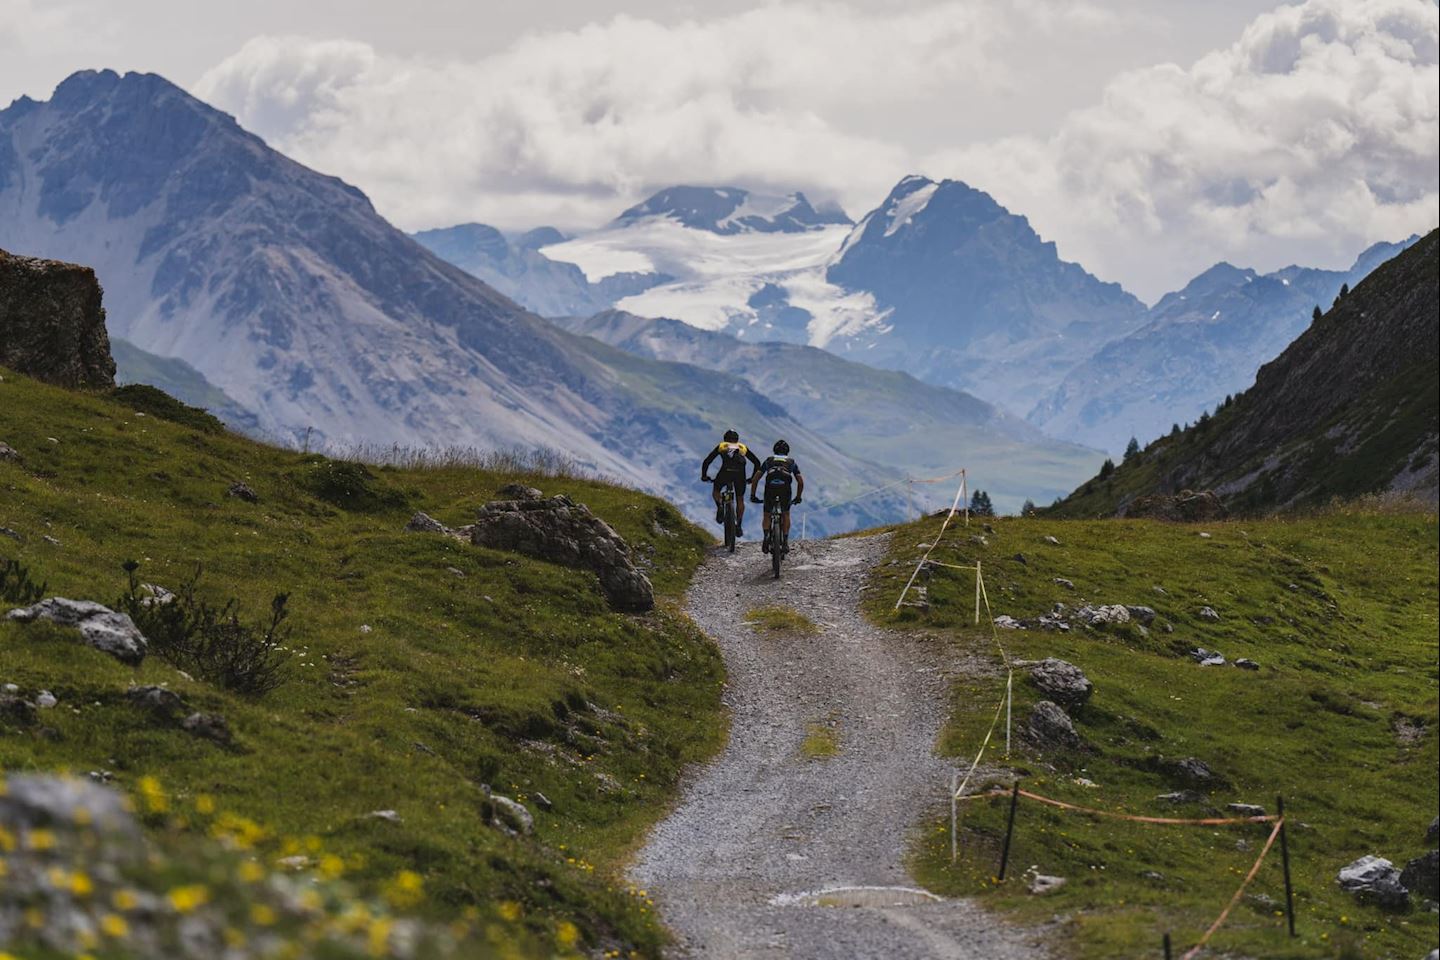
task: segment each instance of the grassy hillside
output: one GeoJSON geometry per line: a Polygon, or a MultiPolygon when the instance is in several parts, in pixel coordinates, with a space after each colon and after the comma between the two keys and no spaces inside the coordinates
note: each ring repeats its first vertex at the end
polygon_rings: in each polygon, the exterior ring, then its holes
{"type": "MultiPolygon", "coordinates": [[[[1209,817],[1232,801],[1258,804],[1273,812],[1277,793],[1287,799],[1300,938],[1289,941],[1275,905],[1284,898],[1278,855],[1269,858],[1250,891],[1271,899],[1245,899],[1213,941],[1216,950],[1234,957],[1420,957],[1436,945],[1436,920],[1431,913],[1389,914],[1358,904],[1335,886],[1338,868],[1363,855],[1375,853],[1401,865],[1426,850],[1425,832],[1437,808],[1437,527],[1434,514],[1381,512],[1357,507],[1300,518],[1185,526],[1147,521],[996,520],[984,544],[970,538],[981,529],[951,531],[933,558],[963,565],[981,561],[995,614],[1024,618],[1048,612],[1054,603],[1149,605],[1158,615],[1147,632],[1134,622],[1069,632],[1000,631],[1000,639],[1014,659],[1058,657],[1080,666],[1094,684],[1093,698],[1074,718],[1084,749],[1037,752],[1019,734],[1039,693],[1016,670],[1014,755],[1003,760],[1003,737],[984,782],[1008,785],[1017,771],[1032,791],[1073,803],[1152,816],[1209,817]],[[1189,787],[1172,762],[1193,755],[1220,777],[1201,802],[1173,804],[1155,798],[1189,787]],[[1203,668],[1187,654],[1196,646],[1223,653],[1231,664],[1203,668]],[[1260,663],[1253,673],[1230,665],[1242,656],[1260,663]],[[1199,616],[1206,605],[1219,613],[1218,623],[1199,616]]],[[[984,799],[964,805],[961,860],[950,864],[946,814],[940,811],[915,850],[918,875],[933,889],[950,894],[977,894],[997,909],[1032,922],[1058,921],[1053,940],[1074,957],[1159,956],[1162,933],[1171,931],[1181,954],[1224,907],[1265,839],[1264,827],[1195,828],[1102,821],[1021,801],[1010,865],[1012,881],[994,886],[1006,803],[984,799]],[[1054,894],[1031,896],[1018,878],[1030,865],[1069,882],[1054,894]]],[[[929,610],[891,608],[939,519],[897,528],[889,564],[878,568],[867,603],[876,621],[947,636],[960,656],[994,666],[994,675],[959,681],[941,749],[967,766],[991,722],[1005,683],[989,630],[974,626],[974,575],[941,568],[929,585],[929,610]]]]}
{"type": "Polygon", "coordinates": [[[52,594],[112,603],[125,587],[124,561],[139,561],[138,579],[175,589],[203,564],[197,592],[217,605],[235,597],[242,620],[262,620],[275,593],[288,592],[293,633],[283,652],[283,685],[262,696],[243,696],[186,676],[153,654],[136,670],[78,644],[72,631],[0,620],[0,678],[30,697],[45,688],[59,699],[34,728],[0,725],[0,770],[110,771],[119,788],[165,799],[142,807],[159,837],[233,834],[219,823],[250,824],[239,831],[267,866],[296,853],[342,869],[360,893],[388,890],[400,876],[424,890],[411,911],[447,922],[463,915],[492,942],[655,955],[663,936],[643,896],[624,889],[616,871],[631,846],[668,803],[682,765],[715,751],[723,737],[721,662],[676,603],[708,541],[667,503],[638,493],[585,480],[468,469],[380,469],[347,477],[324,459],[263,446],[240,437],[138,413],[114,400],[65,392],[5,371],[0,386],[0,438],[22,454],[23,463],[0,460],[0,525],[21,537],[0,536],[0,558],[19,558],[52,594]],[[458,526],[502,486],[517,480],[582,501],[614,526],[647,562],[660,600],[655,613],[636,617],[610,613],[592,574],[401,529],[417,508],[458,526]],[[130,684],[166,684],[199,710],[223,713],[235,735],[228,749],[152,719],[125,701],[130,684]],[[536,818],[533,837],[513,836],[488,824],[482,784],[525,803],[536,818]],[[260,495],[254,504],[225,494],[239,480],[260,495]],[[376,810],[395,810],[395,820],[368,816],[376,810]]]}

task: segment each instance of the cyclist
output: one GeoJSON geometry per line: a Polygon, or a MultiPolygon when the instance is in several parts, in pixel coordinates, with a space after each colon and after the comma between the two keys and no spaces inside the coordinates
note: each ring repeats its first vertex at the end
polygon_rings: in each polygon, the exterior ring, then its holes
{"type": "Polygon", "coordinates": [[[709,467],[718,458],[721,463],[714,479],[713,496],[717,509],[716,523],[724,523],[722,492],[727,485],[733,489],[736,514],[736,537],[743,537],[743,520],[745,509],[743,490],[747,477],[747,459],[758,470],[761,464],[757,456],[744,444],[740,442],[738,432],[732,429],[725,432],[722,440],[702,462],[702,482],[711,482],[709,467]]]}
{"type": "Polygon", "coordinates": [[[782,439],[775,442],[772,456],[768,457],[754,474],[751,481],[751,498],[762,503],[756,496],[756,490],[761,478],[765,478],[764,511],[764,527],[766,534],[761,550],[768,553],[772,546],[769,535],[771,515],[777,509],[782,515],[782,531],[787,540],[790,527],[790,507],[801,502],[804,486],[804,480],[797,463],[789,456],[790,450],[788,442],[782,439]],[[792,500],[792,482],[795,486],[792,500]]]}

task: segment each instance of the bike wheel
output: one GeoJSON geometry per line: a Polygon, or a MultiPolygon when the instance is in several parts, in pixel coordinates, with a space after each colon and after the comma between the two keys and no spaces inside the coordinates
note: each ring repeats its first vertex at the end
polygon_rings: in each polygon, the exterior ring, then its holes
{"type": "Polygon", "coordinates": [[[776,523],[772,526],[770,554],[771,553],[773,575],[777,580],[780,576],[783,547],[782,541],[783,537],[780,524],[776,523]]]}
{"type": "Polygon", "coordinates": [[[725,503],[725,514],[724,527],[725,545],[728,550],[733,553],[736,547],[736,529],[735,508],[733,499],[727,499],[725,503]]]}

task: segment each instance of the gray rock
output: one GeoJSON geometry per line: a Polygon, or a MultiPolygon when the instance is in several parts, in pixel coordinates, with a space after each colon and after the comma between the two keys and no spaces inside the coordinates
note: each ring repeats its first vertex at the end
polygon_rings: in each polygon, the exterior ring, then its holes
{"type": "Polygon", "coordinates": [[[1188,757],[1173,761],[1165,765],[1169,772],[1178,779],[1193,785],[1205,785],[1219,782],[1220,778],[1216,776],[1208,764],[1196,757],[1188,757]]]}
{"type": "Polygon", "coordinates": [[[116,366],[110,350],[100,285],[92,268],[70,263],[12,255],[0,249],[0,365],[45,382],[69,388],[103,389],[114,388],[116,366]]]}
{"type": "Polygon", "coordinates": [[[537,806],[542,810],[547,812],[553,810],[554,805],[547,795],[539,791],[535,791],[533,796],[537,806]]]}
{"type": "Polygon", "coordinates": [[[1203,666],[1216,666],[1223,665],[1227,662],[1225,657],[1218,652],[1210,651],[1202,647],[1191,650],[1190,655],[1196,662],[1203,666]]]}
{"type": "Polygon", "coordinates": [[[1033,667],[1029,679],[1046,698],[1059,704],[1065,709],[1073,710],[1083,707],[1092,695],[1093,685],[1080,668],[1068,662],[1055,658],[1046,658],[1033,667]]]}
{"type": "Polygon", "coordinates": [[[194,735],[222,745],[229,745],[232,740],[232,734],[224,717],[220,714],[197,712],[186,717],[181,723],[182,729],[194,735]]]}
{"type": "Polygon", "coordinates": [[[1242,817],[1255,817],[1264,816],[1266,812],[1263,806],[1236,802],[1226,804],[1226,809],[1242,817]]]}
{"type": "Polygon", "coordinates": [[[258,495],[248,484],[241,482],[234,482],[227,488],[227,496],[239,499],[245,502],[251,503],[255,503],[259,501],[258,495]]]}
{"type": "Polygon", "coordinates": [[[1235,667],[1247,670],[1256,671],[1260,670],[1260,665],[1252,659],[1246,658],[1239,658],[1232,663],[1235,667]]]}
{"type": "Polygon", "coordinates": [[[1028,561],[1023,553],[1017,553],[1013,555],[1012,559],[1022,565],[1028,566],[1028,561]]]}
{"type": "Polygon", "coordinates": [[[1032,709],[1027,726],[1027,733],[1032,742],[1043,748],[1052,748],[1073,749],[1081,745],[1081,741],[1069,717],[1062,708],[1053,702],[1047,700],[1037,702],[1032,709]]]}
{"type": "Polygon", "coordinates": [[[646,612],[654,607],[653,589],[649,579],[634,565],[628,545],[609,524],[597,517],[584,505],[561,495],[542,499],[519,499],[491,502],[481,508],[472,529],[472,542],[476,545],[517,552],[546,561],[589,568],[597,574],[602,589],[613,607],[630,612],[646,612]]]}
{"type": "Polygon", "coordinates": [[[53,536],[48,534],[46,535],[42,535],[42,541],[53,546],[61,546],[61,541],[53,536]]]}
{"type": "Polygon", "coordinates": [[[404,528],[405,532],[437,533],[444,534],[449,532],[449,528],[422,511],[417,511],[406,524],[404,528]]]}
{"type": "Polygon", "coordinates": [[[1051,582],[1070,590],[1075,590],[1075,584],[1070,579],[1059,577],[1054,577],[1051,582]]]}
{"type": "Polygon", "coordinates": [[[1440,960],[1440,947],[1432,950],[1425,956],[1424,960],[1440,960]]]}
{"type": "Polygon", "coordinates": [[[0,462],[7,462],[22,463],[23,459],[17,450],[6,443],[0,441],[0,462]]]}
{"type": "Polygon", "coordinates": [[[41,690],[37,695],[35,701],[36,707],[40,709],[52,709],[58,705],[58,699],[49,690],[41,690]]]}
{"type": "Polygon", "coordinates": [[[1221,618],[1219,614],[1210,606],[1202,606],[1197,615],[1202,620],[1209,622],[1219,622],[1221,618]]]}
{"type": "Polygon", "coordinates": [[[1086,624],[1091,626],[1128,623],[1131,617],[1128,608],[1118,604],[1095,606],[1087,604],[1076,611],[1075,618],[1086,624]]]}
{"type": "Polygon", "coordinates": [[[1024,628],[1021,623],[1012,617],[1003,614],[994,618],[994,624],[998,629],[1015,630],[1024,628]]]}
{"type": "Polygon", "coordinates": [[[1032,895],[1044,895],[1052,892],[1066,884],[1066,878],[1055,876],[1050,876],[1032,872],[1027,878],[1027,888],[1032,895]]]}
{"type": "Polygon", "coordinates": [[[1440,900],[1440,851],[1432,850],[1409,861],[1401,872],[1400,883],[1409,891],[1432,900],[1440,900]]]}
{"type": "Polygon", "coordinates": [[[1061,545],[1059,540],[1055,537],[1050,535],[1047,535],[1042,538],[1046,543],[1057,546],[1061,545]]]}
{"type": "Polygon", "coordinates": [[[140,839],[140,828],[120,794],[89,778],[44,774],[13,773],[6,776],[6,791],[0,794],[0,824],[10,830],[57,826],[71,830],[76,823],[86,823],[104,834],[140,839]]]}
{"type": "Polygon", "coordinates": [[[1337,881],[1341,888],[1355,896],[1358,902],[1377,905],[1383,909],[1401,910],[1409,907],[1409,894],[1401,880],[1401,873],[1389,860],[1372,855],[1367,855],[1356,860],[1342,868],[1337,875],[1337,881]]]}
{"type": "Polygon", "coordinates": [[[1152,607],[1141,605],[1133,605],[1125,607],[1131,619],[1146,627],[1150,626],[1156,617],[1156,612],[1152,607]]]}
{"type": "Polygon", "coordinates": [[[500,488],[497,492],[498,499],[515,500],[538,500],[544,497],[542,490],[519,483],[511,483],[500,488]]]}
{"type": "Polygon", "coordinates": [[[4,536],[19,542],[24,542],[24,537],[18,532],[8,527],[0,526],[0,536],[4,536]]]}
{"type": "Polygon", "coordinates": [[[1203,795],[1193,790],[1184,790],[1158,795],[1155,799],[1160,802],[1175,804],[1188,804],[1201,802],[1205,799],[1203,795]]]}
{"type": "Polygon", "coordinates": [[[382,820],[394,823],[401,823],[401,818],[396,810],[390,809],[374,810],[365,816],[369,818],[382,820]]]}
{"type": "Polygon", "coordinates": [[[34,703],[15,693],[6,693],[0,694],[0,725],[23,728],[34,726],[38,721],[37,708],[34,703]]]}
{"type": "Polygon", "coordinates": [[[491,794],[489,798],[494,810],[493,820],[499,825],[521,835],[530,835],[533,831],[533,816],[523,804],[503,795],[491,794]]]}
{"type": "Polygon", "coordinates": [[[129,616],[112,610],[96,602],[52,597],[31,606],[11,610],[8,615],[9,619],[29,623],[41,618],[63,626],[73,626],[79,628],[83,641],[98,650],[110,654],[122,662],[133,665],[140,664],[146,653],[148,643],[129,616]]]}
{"type": "Polygon", "coordinates": [[[152,712],[166,719],[173,719],[186,710],[185,702],[180,695],[164,687],[154,685],[132,686],[125,694],[130,703],[138,707],[152,712]]]}
{"type": "Polygon", "coordinates": [[[174,602],[175,598],[174,593],[164,587],[154,584],[144,583],[139,586],[148,595],[140,600],[141,605],[146,607],[161,606],[174,602]]]}

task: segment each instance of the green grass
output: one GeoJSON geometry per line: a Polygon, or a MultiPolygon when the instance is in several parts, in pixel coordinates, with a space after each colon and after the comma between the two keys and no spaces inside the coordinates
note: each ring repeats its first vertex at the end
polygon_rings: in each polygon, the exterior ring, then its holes
{"type": "Polygon", "coordinates": [[[824,759],[836,756],[840,753],[840,740],[835,721],[832,719],[827,722],[816,722],[808,724],[806,728],[806,735],[801,745],[801,751],[804,756],[811,759],[824,759]]]}
{"type": "Polygon", "coordinates": [[[771,635],[802,634],[815,634],[818,630],[816,624],[807,617],[791,608],[775,605],[752,608],[746,615],[745,624],[760,633],[771,635]]]}
{"type": "Polygon", "coordinates": [[[578,925],[583,949],[621,948],[654,957],[665,937],[645,900],[626,890],[618,870],[645,829],[667,808],[684,765],[712,754],[724,738],[719,655],[681,611],[679,600],[709,540],[660,499],[582,479],[486,472],[457,466],[433,469],[353,468],[136,413],[117,401],[51,388],[5,371],[0,386],[0,437],[24,455],[23,463],[0,462],[0,525],[20,533],[23,543],[0,536],[0,556],[21,559],[53,594],[113,603],[125,587],[124,560],[138,560],[140,580],[173,587],[203,563],[200,593],[218,605],[233,595],[245,620],[261,620],[276,592],[288,592],[293,631],[285,685],[260,698],[245,698],[190,680],[153,656],[135,670],[79,645],[67,630],[0,620],[0,681],[55,692],[61,704],[42,714],[45,732],[0,728],[0,769],[110,771],[123,790],[154,776],[179,810],[204,793],[225,813],[260,825],[259,853],[276,858],[304,837],[356,865],[346,876],[362,890],[377,891],[404,868],[424,876],[423,914],[447,920],[467,908],[516,903],[528,935],[544,941],[565,921],[578,925]],[[660,603],[649,616],[611,613],[592,574],[428,535],[401,532],[413,509],[460,526],[503,485],[518,480],[587,504],[621,533],[648,566],[660,603]],[[166,683],[198,709],[225,714],[237,743],[227,750],[141,715],[123,697],[133,683],[166,683]],[[537,820],[534,837],[517,839],[486,825],[482,784],[527,803],[537,820]],[[261,497],[253,505],[225,495],[232,481],[247,482],[261,497]],[[380,808],[398,811],[399,824],[366,817],[380,808]]]}
{"type": "MultiPolygon", "coordinates": [[[[1425,850],[1424,833],[1437,808],[1437,526],[1434,514],[1355,510],[1328,510],[1306,517],[1191,526],[1145,521],[995,520],[987,547],[954,530],[933,556],[948,563],[981,563],[994,612],[1022,618],[1045,612],[1056,602],[1149,605],[1159,614],[1148,634],[1133,624],[1069,633],[1002,631],[999,636],[1013,658],[1059,657],[1081,666],[1096,686],[1093,698],[1074,718],[1088,749],[1075,753],[1037,753],[1017,738],[1008,762],[1001,746],[988,762],[1023,774],[1028,789],[1074,803],[1148,815],[1201,816],[1239,800],[1273,811],[1277,794],[1287,799],[1300,937],[1290,941],[1272,907],[1245,900],[1214,939],[1215,949],[1233,955],[1294,958],[1422,956],[1437,944],[1433,914],[1394,915],[1358,905],[1335,885],[1338,868],[1370,852],[1401,864],[1425,850]],[[1174,807],[1154,797],[1184,787],[1167,773],[1166,760],[1200,756],[1226,781],[1204,803],[1174,807]],[[1186,655],[1196,645],[1259,661],[1262,671],[1201,667],[1186,655]],[[1395,731],[1401,723],[1422,727],[1419,742],[1405,742],[1395,731]],[[1202,605],[1217,609],[1222,621],[1210,624],[1196,616],[1202,605]],[[1052,582],[1056,576],[1074,581],[1073,592],[1052,582]]],[[[1022,801],[1010,863],[1015,878],[1031,866],[1070,881],[1050,896],[1031,897],[1017,881],[995,886],[1005,803],[986,799],[963,805],[962,857],[951,865],[946,814],[939,811],[914,851],[916,876],[933,891],[978,896],[997,909],[1034,923],[1062,917],[1063,929],[1049,938],[1078,958],[1157,955],[1165,931],[1185,950],[1221,911],[1264,840],[1264,828],[1147,826],[1101,821],[1022,801]]],[[[880,623],[948,634],[960,650],[999,663],[989,631],[974,628],[974,575],[941,568],[929,584],[930,609],[890,609],[939,519],[898,528],[890,558],[876,570],[867,598],[868,612],[880,623]]],[[[940,749],[962,766],[974,756],[1004,690],[1002,675],[958,681],[940,749]]],[[[1272,854],[1250,890],[1283,900],[1279,858],[1272,854]]],[[[1019,670],[1015,682],[1015,726],[1021,727],[1038,695],[1019,670]]]]}

